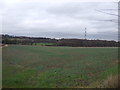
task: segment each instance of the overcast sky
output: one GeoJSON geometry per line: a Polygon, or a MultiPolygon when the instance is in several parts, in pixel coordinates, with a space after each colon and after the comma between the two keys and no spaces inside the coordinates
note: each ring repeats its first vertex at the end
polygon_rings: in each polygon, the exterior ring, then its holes
{"type": "Polygon", "coordinates": [[[17,35],[24,36],[30,36],[58,38],[84,38],[84,36],[85,26],[87,29],[87,39],[98,39],[117,40],[118,38],[118,18],[116,15],[118,15],[118,3],[112,2],[82,2],[66,0],[61,0],[57,1],[51,0],[7,0],[1,0],[0,9],[2,9],[2,11],[0,11],[0,15],[2,15],[2,17],[0,17],[0,19],[2,19],[1,25],[3,34],[17,35]],[[115,14],[115,15],[111,15],[107,14],[108,13],[115,14]],[[108,21],[111,20],[113,21],[108,21]]]}

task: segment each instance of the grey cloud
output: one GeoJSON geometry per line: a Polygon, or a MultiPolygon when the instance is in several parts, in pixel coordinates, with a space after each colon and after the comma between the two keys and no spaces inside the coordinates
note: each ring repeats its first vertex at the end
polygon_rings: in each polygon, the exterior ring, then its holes
{"type": "Polygon", "coordinates": [[[33,0],[33,2],[27,2],[24,1],[16,4],[8,8],[5,12],[3,18],[3,33],[5,33],[17,35],[39,36],[51,37],[60,38],[66,37],[67,38],[73,38],[71,37],[78,38],[84,38],[84,28],[87,27],[88,38],[94,37],[93,39],[99,38],[102,39],[112,39],[116,40],[114,33],[116,36],[117,30],[117,23],[111,22],[103,22],[99,20],[108,20],[112,19],[116,21],[117,19],[118,18],[111,15],[108,15],[98,12],[95,11],[95,9],[110,9],[114,7],[112,6],[115,6],[114,8],[118,8],[115,5],[114,3],[96,3],[92,2],[84,3],[73,2],[57,3],[34,2],[35,1],[33,0]],[[104,35],[96,33],[98,32],[106,32],[111,34],[108,35],[104,35]],[[112,31],[112,35],[110,32],[112,31]]]}

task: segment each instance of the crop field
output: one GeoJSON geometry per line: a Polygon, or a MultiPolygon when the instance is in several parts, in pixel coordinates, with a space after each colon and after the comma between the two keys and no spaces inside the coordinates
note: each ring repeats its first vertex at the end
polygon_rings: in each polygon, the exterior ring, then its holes
{"type": "Polygon", "coordinates": [[[49,46],[56,45],[55,43],[33,43],[33,45],[45,46],[49,46]]]}
{"type": "Polygon", "coordinates": [[[2,50],[2,54],[3,58],[2,63],[2,76],[3,74],[2,80],[2,84],[3,88],[79,88],[94,87],[92,88],[99,87],[105,87],[102,84],[103,81],[110,76],[118,75],[118,48],[113,48],[115,47],[109,48],[92,48],[66,47],[53,47],[39,46],[19,45],[10,45],[12,46],[3,47],[2,50]]]}

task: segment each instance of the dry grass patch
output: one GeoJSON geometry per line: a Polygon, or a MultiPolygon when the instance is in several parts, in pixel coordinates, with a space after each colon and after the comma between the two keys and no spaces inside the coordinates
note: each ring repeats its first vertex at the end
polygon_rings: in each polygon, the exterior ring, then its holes
{"type": "Polygon", "coordinates": [[[118,83],[120,80],[120,75],[115,75],[117,76],[110,75],[103,83],[100,87],[103,88],[116,88],[120,87],[119,83],[118,83]]]}

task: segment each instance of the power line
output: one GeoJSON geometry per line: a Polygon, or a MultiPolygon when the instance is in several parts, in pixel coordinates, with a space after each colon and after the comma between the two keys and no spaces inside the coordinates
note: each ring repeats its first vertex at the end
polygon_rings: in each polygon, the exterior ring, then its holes
{"type": "MultiPolygon", "coordinates": [[[[95,8],[95,12],[96,11],[106,14],[114,16],[120,17],[120,15],[115,14],[111,13],[104,12],[104,10],[107,10],[105,11],[110,10],[116,10],[118,9],[105,9],[97,10],[95,8]],[[101,10],[102,10],[102,11],[101,12],[101,10]]],[[[120,23],[120,22],[117,22],[113,20],[97,20],[100,21],[105,21],[117,23],[120,23]]],[[[120,10],[119,8],[118,11],[119,10],[120,10]]]]}
{"type": "Polygon", "coordinates": [[[105,14],[116,16],[120,17],[119,15],[115,14],[109,13],[99,10],[94,10],[105,14]]]}
{"type": "MultiPolygon", "coordinates": [[[[114,23],[118,23],[117,21],[114,21],[114,20],[97,20],[98,21],[114,22],[114,23]]],[[[119,22],[120,23],[120,22],[119,22]]]]}
{"type": "Polygon", "coordinates": [[[85,41],[86,39],[86,26],[85,28],[85,41]]]}

